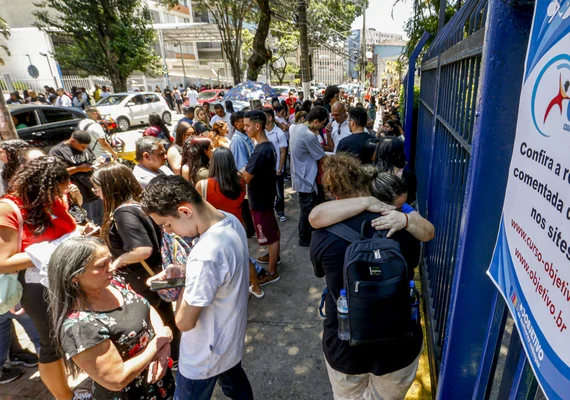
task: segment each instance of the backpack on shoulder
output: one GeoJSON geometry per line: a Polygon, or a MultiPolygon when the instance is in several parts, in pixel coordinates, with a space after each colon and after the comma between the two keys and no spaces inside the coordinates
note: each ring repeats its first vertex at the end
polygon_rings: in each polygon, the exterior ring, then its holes
{"type": "Polygon", "coordinates": [[[411,316],[411,306],[408,271],[406,262],[402,254],[399,243],[395,240],[386,237],[387,231],[375,231],[370,225],[370,221],[362,223],[361,233],[357,232],[345,224],[341,223],[330,226],[326,230],[351,243],[346,251],[344,261],[343,274],[348,306],[348,316],[350,328],[350,339],[349,344],[353,346],[400,339],[412,336],[417,322],[413,322],[411,316]],[[365,234],[371,229],[375,232],[368,238],[365,234]]]}

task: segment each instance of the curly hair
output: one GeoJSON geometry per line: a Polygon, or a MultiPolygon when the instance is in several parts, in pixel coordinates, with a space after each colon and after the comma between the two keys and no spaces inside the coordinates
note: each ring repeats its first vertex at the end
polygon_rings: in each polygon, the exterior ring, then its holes
{"type": "Polygon", "coordinates": [[[4,181],[9,182],[16,172],[20,164],[18,156],[19,152],[31,146],[26,142],[20,139],[9,139],[11,140],[6,140],[0,143],[0,149],[6,153],[6,157],[8,162],[4,165],[1,176],[4,181]]]}
{"type": "Polygon", "coordinates": [[[228,131],[228,127],[226,122],[224,121],[216,121],[213,125],[211,135],[210,133],[210,138],[212,142],[214,148],[220,147],[222,138],[225,138],[225,135],[221,131],[225,129],[227,133],[228,131]]]}
{"type": "Polygon", "coordinates": [[[192,138],[189,138],[185,141],[182,154],[182,166],[187,165],[189,169],[189,179],[191,183],[196,184],[198,180],[197,176],[200,168],[209,168],[210,161],[206,153],[210,147],[211,141],[209,138],[203,137],[196,137],[192,138]]]}
{"type": "Polygon", "coordinates": [[[52,208],[56,200],[64,194],[60,190],[58,185],[69,181],[70,177],[65,165],[55,157],[41,157],[27,163],[24,168],[19,169],[10,182],[7,192],[17,197],[22,201],[25,218],[24,223],[28,226],[35,236],[41,235],[48,228],[53,226],[52,217],[52,208]]]}
{"type": "Polygon", "coordinates": [[[359,160],[353,156],[347,153],[340,152],[325,159],[323,165],[324,173],[322,179],[322,183],[326,193],[331,197],[341,199],[369,195],[369,183],[375,178],[378,173],[376,169],[371,167],[363,168],[359,160]]]}

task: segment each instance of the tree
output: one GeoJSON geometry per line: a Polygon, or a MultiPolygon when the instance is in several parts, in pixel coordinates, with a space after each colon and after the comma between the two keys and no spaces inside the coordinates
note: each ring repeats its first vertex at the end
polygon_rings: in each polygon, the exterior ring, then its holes
{"type": "Polygon", "coordinates": [[[268,36],[271,22],[271,11],[269,3],[269,0],[256,0],[259,9],[258,12],[259,18],[258,16],[257,28],[253,43],[252,53],[248,60],[248,64],[247,79],[250,80],[256,81],[262,68],[272,57],[271,51],[266,46],[266,40],[268,36]]]}
{"type": "MultiPolygon", "coordinates": [[[[10,29],[8,25],[4,19],[0,17],[0,35],[6,40],[8,40],[10,36],[10,29]]],[[[2,49],[3,49],[7,56],[10,56],[11,54],[7,45],[2,43],[1,42],[0,47],[2,49]]],[[[4,59],[0,56],[0,65],[4,65],[5,63],[4,59]]]]}
{"type": "Polygon", "coordinates": [[[279,80],[279,84],[282,84],[286,74],[295,74],[298,72],[296,66],[289,64],[287,57],[299,47],[299,31],[289,28],[286,24],[281,21],[275,21],[272,23],[273,29],[273,36],[275,40],[274,45],[275,50],[270,61],[270,68],[279,80]]]}
{"type": "MultiPolygon", "coordinates": [[[[308,46],[315,47],[332,42],[344,42],[350,31],[352,22],[362,11],[362,5],[360,1],[356,3],[350,0],[303,0],[306,8],[307,38],[308,46]]],[[[248,61],[250,67],[248,71],[248,79],[256,80],[261,69],[265,63],[271,60],[272,56],[266,47],[266,40],[269,29],[268,22],[269,21],[273,36],[278,36],[278,31],[300,31],[299,23],[298,0],[293,1],[289,0],[256,0],[259,7],[257,18],[258,26],[256,36],[259,40],[255,41],[252,53],[248,61]],[[259,3],[268,4],[269,8],[263,7],[259,3]],[[256,62],[251,64],[250,60],[256,62]]],[[[307,46],[307,56],[309,50],[307,46]]]]}
{"type": "Polygon", "coordinates": [[[195,2],[197,10],[210,13],[213,18],[221,37],[222,50],[226,56],[232,72],[235,85],[242,81],[243,71],[243,66],[241,60],[241,55],[243,24],[251,11],[251,3],[246,0],[218,0],[214,1],[208,0],[199,0],[195,2]]]}
{"type": "Polygon", "coordinates": [[[64,43],[56,46],[54,56],[62,65],[77,68],[90,74],[107,76],[112,82],[115,91],[127,91],[127,78],[135,71],[158,71],[160,67],[160,58],[154,54],[153,47],[157,40],[156,32],[147,26],[153,23],[146,4],[139,0],[44,0],[36,6],[41,10],[34,12],[37,21],[35,25],[40,29],[67,39],[64,43]]]}
{"type": "MultiPolygon", "coordinates": [[[[2,140],[13,139],[18,138],[17,133],[12,120],[8,109],[6,103],[2,90],[0,85],[0,139],[2,140]]],[[[10,34],[9,26],[4,19],[0,18],[0,33],[6,41],[9,38],[10,34]]],[[[6,44],[0,44],[0,48],[2,48],[8,56],[10,56],[10,52],[6,44]]],[[[4,59],[0,56],[0,65],[4,65],[5,63],[4,59]]]]}
{"type": "MultiPolygon", "coordinates": [[[[424,52],[428,49],[437,33],[438,28],[440,1],[436,0],[428,2],[424,2],[420,0],[413,0],[413,14],[404,25],[404,30],[409,39],[404,52],[401,57],[401,62],[406,64],[411,54],[415,48],[424,32],[430,33],[430,37],[424,47],[424,52]]],[[[452,6],[448,5],[446,8],[445,22],[449,21],[457,10],[452,6]]],[[[397,0],[393,3],[392,12],[398,3],[406,0],[397,0]]],[[[419,58],[421,61],[423,54],[419,58]]]]}

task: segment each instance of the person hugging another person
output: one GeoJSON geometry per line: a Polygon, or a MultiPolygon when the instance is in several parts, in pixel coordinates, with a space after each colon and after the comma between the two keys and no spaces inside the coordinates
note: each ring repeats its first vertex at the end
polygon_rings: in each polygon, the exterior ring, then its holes
{"type": "Polygon", "coordinates": [[[208,178],[210,161],[214,150],[211,139],[204,137],[195,137],[186,141],[183,149],[181,173],[183,177],[194,185],[200,180],[208,178]]]}
{"type": "Polygon", "coordinates": [[[227,137],[229,130],[228,125],[224,120],[219,120],[213,123],[212,131],[210,134],[210,138],[212,142],[214,149],[216,149],[219,147],[223,147],[230,148],[230,142],[227,137]]]}

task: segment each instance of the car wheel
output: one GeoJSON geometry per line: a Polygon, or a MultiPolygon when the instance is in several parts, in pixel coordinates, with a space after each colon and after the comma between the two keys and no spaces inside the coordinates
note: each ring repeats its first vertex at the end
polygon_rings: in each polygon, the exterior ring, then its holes
{"type": "Polygon", "coordinates": [[[130,123],[128,119],[124,117],[119,117],[117,120],[117,126],[119,131],[123,132],[128,131],[130,127],[130,123]]]}
{"type": "Polygon", "coordinates": [[[169,112],[165,112],[162,114],[162,118],[165,124],[170,124],[171,122],[171,114],[169,112]]]}

